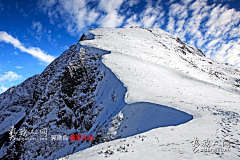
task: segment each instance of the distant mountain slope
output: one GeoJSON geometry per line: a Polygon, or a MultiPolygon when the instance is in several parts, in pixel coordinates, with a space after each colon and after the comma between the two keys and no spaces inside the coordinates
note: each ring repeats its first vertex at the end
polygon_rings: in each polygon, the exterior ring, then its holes
{"type": "Polygon", "coordinates": [[[113,159],[153,159],[169,157],[182,159],[191,157],[202,158],[207,157],[232,159],[240,156],[239,149],[240,128],[239,124],[240,120],[239,111],[240,98],[239,94],[240,76],[239,68],[217,62],[206,58],[200,50],[184,43],[179,39],[159,29],[126,28],[120,29],[101,28],[93,30],[87,35],[83,35],[78,43],[72,46],[53,62],[39,75],[30,78],[21,84],[11,88],[0,96],[0,125],[1,143],[0,158],[5,159],[53,159],[74,153],[70,158],[91,159],[104,159],[106,155],[113,159]],[[221,142],[227,139],[234,147],[230,152],[222,153],[193,153],[191,142],[195,137],[202,140],[209,139],[221,142]],[[32,131],[38,131],[44,128],[48,129],[48,141],[8,141],[9,131],[14,124],[18,134],[23,127],[27,130],[28,137],[36,137],[30,133],[32,131]],[[52,140],[52,135],[93,135],[94,141],[81,142],[52,140]],[[130,149],[134,142],[134,146],[131,152],[125,152],[126,148],[130,149]],[[122,140],[112,140],[124,137],[129,137],[122,140]],[[125,149],[119,147],[118,145],[125,145],[125,149]],[[83,150],[93,145],[97,145],[91,148],[83,150]]]}

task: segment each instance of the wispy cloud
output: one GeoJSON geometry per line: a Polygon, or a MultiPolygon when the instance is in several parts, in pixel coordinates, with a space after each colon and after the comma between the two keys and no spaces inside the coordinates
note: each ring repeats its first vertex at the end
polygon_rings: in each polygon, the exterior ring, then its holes
{"type": "Polygon", "coordinates": [[[36,36],[34,37],[38,40],[41,40],[43,33],[43,28],[41,22],[37,22],[33,21],[32,24],[31,28],[35,31],[31,34],[34,35],[36,36]]]}
{"type": "Polygon", "coordinates": [[[163,24],[164,20],[164,17],[165,13],[162,6],[161,5],[161,1],[157,1],[154,3],[151,1],[146,1],[146,5],[144,9],[141,13],[138,14],[136,13],[132,16],[126,19],[125,23],[124,24],[125,27],[135,26],[146,27],[144,28],[155,27],[159,27],[163,24]]]}
{"type": "Polygon", "coordinates": [[[218,61],[240,66],[240,43],[238,39],[240,36],[240,28],[239,24],[240,20],[240,12],[233,9],[229,9],[228,6],[218,5],[215,4],[209,5],[206,0],[192,0],[190,4],[187,0],[183,0],[179,3],[173,3],[170,8],[168,21],[166,21],[166,29],[171,33],[179,37],[186,42],[196,46],[204,51],[205,51],[206,56],[210,57],[218,61]],[[188,14],[188,16],[184,15],[188,14]]]}
{"type": "Polygon", "coordinates": [[[4,87],[1,83],[0,85],[0,94],[6,91],[8,88],[4,87]]]}
{"type": "Polygon", "coordinates": [[[136,5],[141,1],[139,0],[128,0],[128,3],[129,7],[132,7],[136,5]]]}
{"type": "Polygon", "coordinates": [[[52,31],[51,33],[51,30],[49,30],[43,27],[42,23],[38,21],[36,22],[37,21],[33,21],[31,27],[31,29],[28,29],[28,30],[34,38],[38,40],[39,41],[43,40],[45,37],[48,41],[48,42],[52,44],[52,45],[56,45],[55,43],[56,39],[53,39],[51,35],[52,31]]]}
{"type": "Polygon", "coordinates": [[[22,79],[22,76],[17,74],[18,73],[16,73],[12,71],[7,71],[9,72],[6,72],[2,75],[0,75],[0,93],[1,93],[7,90],[8,88],[4,86],[10,82],[22,79]]]}
{"type": "Polygon", "coordinates": [[[72,35],[77,35],[83,32],[87,28],[92,26],[97,27],[117,27],[122,26],[127,27],[131,26],[152,27],[160,27],[177,36],[185,42],[196,46],[204,51],[207,56],[222,62],[226,62],[240,66],[240,58],[239,56],[240,50],[238,46],[240,45],[239,39],[240,35],[240,12],[220,4],[216,5],[213,0],[210,4],[208,0],[183,0],[179,1],[171,0],[167,2],[162,0],[153,1],[149,0],[142,1],[138,0],[132,0],[128,1],[124,0],[101,0],[97,1],[87,0],[71,0],[67,1],[59,0],[39,0],[39,7],[49,16],[51,24],[56,24],[61,27],[65,27],[68,32],[72,35]],[[141,3],[142,8],[137,10],[133,8],[138,4],[141,3]],[[165,8],[169,8],[166,11],[165,8]]]}
{"type": "Polygon", "coordinates": [[[100,21],[99,22],[100,26],[103,27],[116,27],[121,26],[122,22],[123,24],[124,16],[119,16],[117,12],[115,11],[113,11],[109,13],[105,16],[102,16],[100,21]]]}
{"type": "Polygon", "coordinates": [[[119,1],[113,0],[100,0],[99,5],[98,3],[98,8],[101,10],[107,12],[105,13],[109,13],[115,10],[116,11],[118,11],[123,3],[125,1],[123,0],[117,0],[119,1]]]}
{"type": "Polygon", "coordinates": [[[9,72],[5,72],[4,75],[0,75],[0,82],[2,82],[6,81],[10,82],[21,79],[22,77],[23,76],[19,75],[16,73],[12,71],[7,71],[9,72]]]}
{"type": "MultiPolygon", "coordinates": [[[[57,2],[56,0],[43,0],[38,3],[40,8],[48,15],[52,24],[56,24],[60,27],[65,27],[67,31],[72,35],[80,34],[85,30],[93,25],[96,25],[100,27],[116,27],[121,26],[125,19],[125,15],[119,13],[121,7],[124,1],[125,0],[102,0],[98,1],[84,0],[78,1],[80,0],[73,0],[65,1],[61,0],[57,2]],[[91,7],[94,5],[96,7],[91,7]]],[[[136,4],[136,2],[131,2],[132,5],[136,4]]]]}
{"type": "Polygon", "coordinates": [[[22,66],[16,66],[17,69],[22,69],[24,67],[22,66]]]}
{"type": "Polygon", "coordinates": [[[42,1],[38,1],[38,4],[41,9],[48,15],[52,24],[56,24],[56,22],[59,27],[65,27],[68,32],[72,35],[78,34],[82,32],[83,29],[90,26],[95,23],[96,19],[100,18],[99,17],[99,13],[95,11],[97,10],[94,8],[92,8],[88,5],[90,1],[80,0],[82,1],[76,0],[71,0],[67,1],[61,0],[57,2],[56,0],[40,0],[42,1]],[[62,22],[60,23],[57,22],[62,22]]]}
{"type": "Polygon", "coordinates": [[[18,48],[21,52],[25,52],[33,56],[34,57],[38,58],[39,60],[45,62],[45,63],[49,63],[53,61],[56,58],[52,56],[48,54],[47,54],[39,48],[37,47],[28,47],[28,48],[23,45],[19,40],[13,37],[6,32],[4,31],[0,31],[0,43],[1,41],[3,42],[11,44],[16,48],[18,48]]]}
{"type": "Polygon", "coordinates": [[[15,51],[11,54],[15,55],[19,55],[18,52],[15,51]]]}

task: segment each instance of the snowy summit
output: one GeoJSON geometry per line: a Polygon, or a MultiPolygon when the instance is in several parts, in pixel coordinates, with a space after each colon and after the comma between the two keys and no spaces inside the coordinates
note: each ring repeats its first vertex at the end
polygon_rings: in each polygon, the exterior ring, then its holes
{"type": "Polygon", "coordinates": [[[150,160],[163,159],[234,159],[240,158],[240,107],[240,68],[231,65],[218,62],[205,57],[201,50],[184,43],[178,38],[160,29],[132,27],[118,29],[104,28],[94,29],[83,35],[78,43],[72,46],[59,57],[52,62],[41,74],[30,78],[21,84],[11,88],[0,95],[0,126],[1,142],[0,159],[81,159],[88,160],[96,159],[100,160],[111,159],[146,159],[150,160]],[[27,138],[35,138],[33,132],[37,133],[43,129],[47,129],[46,140],[12,140],[8,138],[14,126],[17,136],[25,129],[27,138]],[[91,135],[93,140],[80,141],[68,139],[70,135],[91,135]]]}

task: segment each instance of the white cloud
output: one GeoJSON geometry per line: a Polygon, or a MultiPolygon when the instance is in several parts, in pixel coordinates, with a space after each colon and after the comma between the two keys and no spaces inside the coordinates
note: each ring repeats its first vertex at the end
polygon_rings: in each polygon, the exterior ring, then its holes
{"type": "Polygon", "coordinates": [[[17,69],[22,69],[24,67],[22,66],[16,66],[17,69]]]}
{"type": "Polygon", "coordinates": [[[22,77],[23,76],[19,75],[16,73],[12,71],[7,71],[9,72],[5,72],[4,75],[0,75],[0,83],[3,82],[7,82],[5,81],[10,82],[21,79],[22,77]]]}
{"type": "Polygon", "coordinates": [[[0,84],[0,94],[6,91],[8,88],[4,87],[5,86],[0,84]]]}
{"type": "Polygon", "coordinates": [[[185,23],[185,20],[179,20],[179,22],[178,20],[176,24],[177,28],[176,32],[178,32],[182,31],[185,23]]]}
{"type": "Polygon", "coordinates": [[[143,22],[144,27],[148,28],[153,26],[154,23],[156,19],[156,15],[151,15],[153,16],[144,16],[142,20],[143,22]]]}
{"type": "Polygon", "coordinates": [[[146,5],[144,10],[139,14],[135,14],[133,15],[125,21],[125,27],[134,26],[139,26],[147,28],[154,27],[159,27],[164,23],[164,19],[163,17],[165,13],[160,5],[161,5],[160,1],[156,2],[155,4],[151,1],[147,1],[147,5],[146,5]]]}
{"type": "Polygon", "coordinates": [[[174,32],[175,30],[175,21],[173,17],[169,17],[168,25],[167,26],[167,30],[171,32],[174,32]]]}
{"type": "Polygon", "coordinates": [[[190,3],[191,2],[193,1],[191,0],[181,0],[181,4],[182,3],[186,5],[190,3]]]}
{"type": "Polygon", "coordinates": [[[121,25],[122,25],[123,21],[125,18],[125,16],[124,15],[120,15],[119,12],[118,12],[123,3],[123,0],[117,0],[119,1],[111,0],[100,0],[99,4],[98,5],[98,9],[106,13],[106,16],[104,13],[101,17],[99,21],[100,26],[103,27],[117,27],[121,25]]]}
{"type": "Polygon", "coordinates": [[[15,51],[11,54],[15,55],[19,55],[18,52],[15,51]]]}
{"type": "Polygon", "coordinates": [[[0,73],[0,95],[3,91],[4,93],[8,88],[4,86],[7,85],[9,84],[7,83],[14,81],[23,79],[22,78],[22,76],[17,74],[18,73],[16,73],[12,71],[7,71],[9,72],[5,72],[2,76],[0,73]]]}
{"type": "Polygon", "coordinates": [[[86,20],[88,24],[89,25],[93,24],[98,17],[99,17],[99,13],[96,12],[95,9],[93,9],[88,13],[88,17],[87,15],[86,20]]]}
{"type": "Polygon", "coordinates": [[[117,12],[115,11],[113,11],[107,14],[107,15],[102,17],[99,23],[102,27],[117,27],[121,25],[122,24],[125,17],[126,16],[119,16],[117,12]]]}
{"type": "Polygon", "coordinates": [[[50,36],[50,34],[48,34],[46,29],[44,29],[41,23],[42,22],[37,22],[33,21],[32,24],[31,29],[34,31],[30,31],[31,35],[35,37],[38,41],[40,41],[43,35],[48,36],[50,36]]]}
{"type": "Polygon", "coordinates": [[[218,38],[219,39],[215,39],[209,42],[206,46],[208,48],[210,48],[214,46],[218,43],[222,41],[218,38]]]}
{"type": "Polygon", "coordinates": [[[187,5],[186,4],[182,5],[178,3],[174,3],[176,4],[172,4],[170,7],[169,14],[170,17],[174,15],[175,17],[176,15],[178,19],[186,19],[188,16],[188,10],[186,9],[187,5]]]}
{"type": "Polygon", "coordinates": [[[34,47],[30,47],[26,48],[19,40],[13,37],[6,32],[4,31],[0,31],[0,43],[1,41],[3,42],[12,44],[14,47],[19,49],[20,51],[25,52],[33,56],[46,63],[48,63],[52,62],[55,58],[52,56],[45,53],[39,48],[34,47]]]}
{"type": "Polygon", "coordinates": [[[239,56],[240,52],[239,50],[240,46],[240,42],[236,42],[238,43],[233,43],[235,44],[231,46],[227,52],[226,56],[225,57],[227,63],[234,64],[238,64],[236,65],[240,66],[240,54],[239,56]]]}
{"type": "Polygon", "coordinates": [[[140,1],[141,0],[128,0],[128,4],[130,8],[131,7],[138,4],[140,1]]]}
{"type": "Polygon", "coordinates": [[[114,0],[100,0],[99,5],[98,3],[98,8],[101,10],[107,12],[105,13],[109,13],[115,10],[116,11],[118,11],[120,8],[123,2],[123,0],[116,0],[118,1],[114,0]]]}
{"type": "Polygon", "coordinates": [[[129,18],[127,19],[124,26],[127,27],[135,26],[139,26],[140,28],[141,24],[139,21],[138,23],[137,14],[135,14],[133,15],[129,18]]]}
{"type": "Polygon", "coordinates": [[[32,28],[36,30],[37,33],[43,32],[42,31],[43,28],[41,22],[37,22],[33,21],[32,24],[32,28]]]}
{"type": "Polygon", "coordinates": [[[207,7],[208,10],[207,1],[208,0],[195,0],[189,7],[189,9],[193,11],[194,13],[192,14],[196,15],[201,11],[199,10],[203,10],[201,9],[207,7]]]}

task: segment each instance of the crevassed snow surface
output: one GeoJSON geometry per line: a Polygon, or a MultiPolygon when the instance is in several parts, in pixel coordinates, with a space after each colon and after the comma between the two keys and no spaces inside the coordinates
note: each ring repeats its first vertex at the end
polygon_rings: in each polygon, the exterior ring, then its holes
{"type": "Polygon", "coordinates": [[[143,29],[139,28],[119,29],[104,28],[89,31],[94,35],[94,39],[82,41],[81,44],[85,46],[99,48],[103,50],[110,51],[110,54],[104,55],[102,61],[117,77],[124,85],[127,89],[125,96],[126,105],[112,120],[112,127],[108,127],[108,133],[117,137],[122,134],[118,131],[124,129],[124,138],[100,144],[78,152],[66,158],[71,159],[146,159],[148,160],[155,159],[240,159],[240,149],[239,144],[240,134],[240,117],[239,113],[240,95],[239,85],[240,73],[238,68],[228,65],[222,64],[207,58],[196,48],[183,43],[177,38],[159,29],[143,29]],[[197,148],[201,149],[204,141],[210,140],[210,148],[223,148],[222,143],[225,141],[230,143],[230,151],[226,152],[200,152],[194,153],[192,142],[196,137],[201,145],[197,148]],[[182,123],[190,120],[185,116],[192,116],[193,120],[177,126],[162,127],[156,128],[159,122],[161,127],[162,118],[164,122],[174,123],[182,123]],[[137,133],[138,131],[143,133],[131,136],[133,132],[137,133]],[[214,147],[213,142],[219,142],[214,147]],[[144,103],[148,105],[144,108],[144,103]],[[151,127],[156,129],[149,130],[151,127]]]}

